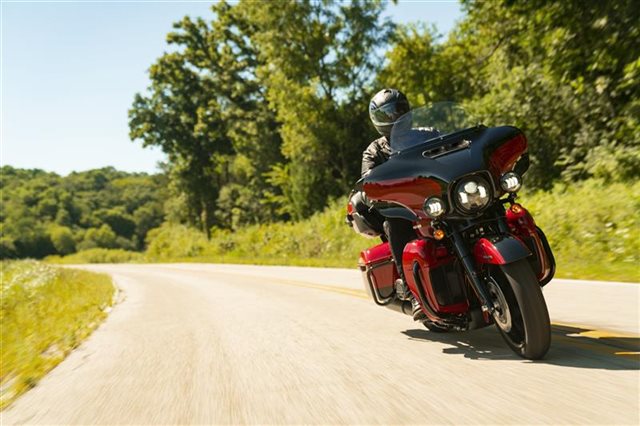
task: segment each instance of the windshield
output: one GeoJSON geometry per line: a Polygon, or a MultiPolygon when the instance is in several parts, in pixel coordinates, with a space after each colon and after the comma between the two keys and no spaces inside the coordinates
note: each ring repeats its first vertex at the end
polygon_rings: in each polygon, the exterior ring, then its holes
{"type": "Polygon", "coordinates": [[[480,121],[469,115],[461,105],[453,102],[438,102],[427,106],[415,109],[405,114],[396,121],[391,129],[390,145],[393,151],[401,151],[406,149],[423,143],[435,138],[446,135],[478,125],[480,121]]]}

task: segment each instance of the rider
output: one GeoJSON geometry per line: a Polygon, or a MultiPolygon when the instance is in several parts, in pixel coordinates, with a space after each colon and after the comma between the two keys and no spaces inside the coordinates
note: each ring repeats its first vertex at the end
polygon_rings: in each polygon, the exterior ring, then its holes
{"type": "MultiPolygon", "coordinates": [[[[398,118],[410,111],[410,105],[405,95],[397,89],[388,88],[380,91],[372,98],[369,107],[369,115],[374,126],[381,136],[370,144],[363,153],[361,172],[363,178],[372,169],[388,160],[391,154],[390,137],[391,129],[398,118]]],[[[416,321],[427,319],[418,302],[408,290],[402,267],[402,255],[405,245],[415,239],[416,235],[412,222],[405,219],[395,218],[386,218],[384,225],[384,230],[390,245],[394,260],[401,278],[396,284],[396,288],[401,287],[406,296],[411,298],[413,317],[416,321]]]]}

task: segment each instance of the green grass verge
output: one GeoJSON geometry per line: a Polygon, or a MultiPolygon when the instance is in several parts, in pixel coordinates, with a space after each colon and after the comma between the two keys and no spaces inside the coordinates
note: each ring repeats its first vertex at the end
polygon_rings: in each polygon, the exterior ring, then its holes
{"type": "Polygon", "coordinates": [[[142,262],[146,259],[143,253],[136,252],[119,249],[92,248],[65,256],[54,255],[46,258],[47,263],[68,264],[106,263],[131,263],[142,262]]]}
{"type": "MultiPolygon", "coordinates": [[[[570,186],[558,186],[548,192],[523,193],[519,201],[532,212],[538,224],[547,234],[557,260],[557,277],[617,281],[640,282],[640,183],[606,183],[595,179],[570,186]]],[[[166,224],[148,233],[148,247],[143,259],[132,254],[129,261],[125,255],[122,261],[239,263],[256,264],[343,267],[352,268],[356,265],[358,252],[378,242],[356,235],[344,222],[344,199],[333,203],[323,211],[302,222],[276,223],[249,226],[236,231],[215,230],[209,242],[201,232],[182,225],[166,224]]],[[[90,258],[82,253],[68,256],[61,261],[77,262],[90,258]]]]}
{"type": "Polygon", "coordinates": [[[56,267],[33,261],[7,261],[0,264],[1,293],[0,297],[1,349],[0,372],[0,409],[7,407],[16,397],[36,384],[45,374],[59,363],[95,329],[106,316],[106,309],[112,304],[115,288],[110,278],[106,275],[77,270],[56,267]]]}
{"type": "Polygon", "coordinates": [[[640,192],[640,182],[630,183],[607,183],[597,180],[590,180],[571,186],[557,186],[552,191],[535,193],[521,197],[523,205],[530,209],[537,223],[547,234],[550,244],[555,254],[558,267],[557,276],[567,278],[636,282],[640,282],[640,192]]]}

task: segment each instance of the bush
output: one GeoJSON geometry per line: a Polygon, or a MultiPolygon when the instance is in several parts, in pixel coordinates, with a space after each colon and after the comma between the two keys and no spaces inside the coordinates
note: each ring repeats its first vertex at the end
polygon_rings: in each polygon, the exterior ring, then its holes
{"type": "Polygon", "coordinates": [[[142,253],[118,249],[92,248],[63,257],[57,256],[49,256],[44,260],[49,263],[74,264],[99,263],[122,263],[141,262],[145,261],[145,257],[142,253]]]}
{"type": "Polygon", "coordinates": [[[72,253],[76,250],[76,246],[71,229],[67,227],[58,225],[51,225],[49,228],[49,235],[54,246],[57,252],[63,255],[66,255],[72,253]]]}
{"type": "Polygon", "coordinates": [[[158,228],[149,231],[147,238],[147,258],[155,260],[168,260],[187,257],[195,257],[205,255],[210,246],[204,234],[192,228],[182,225],[166,223],[158,228]]]}
{"type": "Polygon", "coordinates": [[[236,232],[220,230],[213,230],[211,241],[215,254],[228,257],[257,258],[269,263],[289,263],[334,266],[355,266],[359,252],[370,245],[377,244],[376,240],[367,239],[355,234],[344,222],[346,204],[344,200],[335,200],[323,212],[317,213],[306,220],[298,222],[284,222],[250,226],[236,232]]]}
{"type": "Polygon", "coordinates": [[[573,185],[556,185],[552,191],[545,192],[541,191],[521,198],[523,205],[531,210],[537,223],[546,233],[557,260],[559,276],[577,278],[594,278],[616,280],[640,281],[640,219],[637,213],[640,209],[640,181],[632,184],[616,183],[606,183],[600,180],[589,180],[573,185]]]}
{"type": "Polygon", "coordinates": [[[155,261],[196,261],[274,264],[289,264],[319,266],[355,266],[360,250],[377,242],[356,235],[344,222],[344,201],[340,200],[332,203],[326,210],[300,222],[280,222],[249,226],[236,231],[213,228],[209,242],[201,231],[181,225],[166,223],[159,228],[150,231],[148,238],[147,259],[155,261]]]}

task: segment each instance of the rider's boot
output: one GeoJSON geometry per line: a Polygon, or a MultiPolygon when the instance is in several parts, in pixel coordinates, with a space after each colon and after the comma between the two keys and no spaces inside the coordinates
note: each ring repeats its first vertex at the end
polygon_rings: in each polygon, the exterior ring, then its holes
{"type": "Polygon", "coordinates": [[[419,303],[417,299],[412,295],[411,294],[412,312],[413,320],[416,321],[423,321],[427,319],[427,317],[419,303]]]}
{"type": "Polygon", "coordinates": [[[405,283],[402,278],[397,279],[394,285],[398,298],[405,300],[410,300],[412,304],[412,314],[414,321],[423,321],[427,319],[427,318],[420,305],[418,301],[410,291],[405,283]]]}
{"type": "Polygon", "coordinates": [[[407,300],[411,297],[411,293],[408,287],[405,282],[402,278],[399,278],[395,280],[394,285],[394,289],[396,293],[396,297],[401,300],[407,300]]]}

